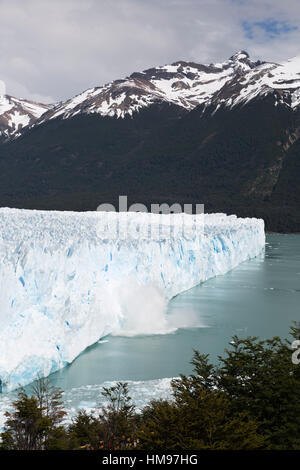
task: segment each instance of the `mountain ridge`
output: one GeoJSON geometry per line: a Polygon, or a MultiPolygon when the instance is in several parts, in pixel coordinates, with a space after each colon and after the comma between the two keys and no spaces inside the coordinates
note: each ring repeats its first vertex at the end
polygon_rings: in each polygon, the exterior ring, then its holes
{"type": "Polygon", "coordinates": [[[15,98],[8,96],[0,98],[0,133],[7,137],[19,137],[21,129],[44,123],[51,119],[60,118],[67,119],[81,113],[124,118],[127,114],[131,116],[143,108],[159,102],[168,102],[190,110],[201,104],[208,106],[213,104],[217,110],[222,105],[232,107],[250,100],[259,94],[264,95],[277,91],[279,95],[278,99],[292,107],[297,107],[300,103],[300,57],[296,57],[280,64],[260,61],[252,61],[246,51],[241,50],[223,62],[212,64],[198,64],[194,62],[178,61],[168,65],[159,66],[147,69],[141,72],[134,72],[123,79],[114,80],[104,85],[90,88],[72,98],[62,102],[50,105],[41,104],[15,98]],[[19,108],[7,111],[5,104],[5,98],[7,103],[13,103],[13,107],[25,108],[22,113],[19,108]]]}
{"type": "Polygon", "coordinates": [[[206,65],[183,61],[178,61],[168,65],[160,66],[133,73],[128,77],[112,81],[104,86],[91,88],[63,103],[46,113],[37,123],[38,124],[57,117],[68,118],[80,113],[97,113],[103,116],[123,118],[127,114],[132,116],[135,112],[156,102],[168,102],[190,110],[206,101],[231,78],[235,75],[242,74],[261,63],[250,61],[249,55],[243,51],[235,54],[223,63],[206,65]]]}
{"type": "Polygon", "coordinates": [[[12,207],[84,211],[95,210],[100,203],[110,203],[118,207],[118,195],[127,195],[129,203],[141,202],[150,207],[152,203],[204,203],[206,211],[234,213],[239,216],[264,218],[267,230],[276,231],[300,232],[300,109],[298,96],[300,83],[300,59],[295,57],[283,64],[251,61],[245,52],[240,52],[221,64],[197,66],[180,61],[171,65],[132,74],[133,78],[114,81],[112,87],[100,88],[70,102],[66,110],[64,102],[49,110],[17,136],[0,145],[0,205],[12,207]],[[139,111],[127,112],[133,102],[117,100],[123,92],[130,98],[133,86],[142,86],[139,111]],[[114,93],[115,101],[111,101],[104,114],[95,111],[114,93]],[[146,101],[150,89],[153,102],[146,101]],[[196,88],[198,104],[193,103],[196,88]],[[200,93],[201,87],[206,89],[205,95],[200,93]]]}

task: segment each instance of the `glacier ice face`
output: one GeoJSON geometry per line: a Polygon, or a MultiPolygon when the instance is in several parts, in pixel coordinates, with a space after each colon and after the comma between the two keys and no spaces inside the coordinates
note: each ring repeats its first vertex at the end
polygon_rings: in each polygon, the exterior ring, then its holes
{"type": "Polygon", "coordinates": [[[140,213],[121,213],[87,212],[83,213],[34,211],[2,208],[0,214],[0,382],[2,390],[10,390],[29,383],[39,376],[46,376],[70,363],[86,348],[108,334],[156,334],[169,332],[165,311],[167,301],[175,295],[217,275],[225,273],[240,263],[261,253],[265,243],[264,222],[257,219],[243,219],[222,214],[198,215],[176,214],[172,216],[140,213]],[[172,230],[168,228],[172,217],[172,230]]]}

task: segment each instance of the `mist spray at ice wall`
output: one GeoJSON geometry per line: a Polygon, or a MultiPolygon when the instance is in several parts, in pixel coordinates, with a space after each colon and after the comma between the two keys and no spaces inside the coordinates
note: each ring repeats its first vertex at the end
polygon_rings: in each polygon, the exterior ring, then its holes
{"type": "Polygon", "coordinates": [[[144,213],[112,213],[90,212],[85,213],[32,211],[2,208],[0,214],[0,383],[2,390],[9,390],[31,382],[39,376],[46,376],[70,363],[86,348],[107,334],[164,334],[174,330],[165,313],[168,299],[216,275],[224,274],[242,262],[258,255],[263,249],[265,243],[264,224],[260,219],[243,219],[222,214],[198,215],[177,214],[173,216],[171,233],[169,229],[170,216],[144,213]]]}

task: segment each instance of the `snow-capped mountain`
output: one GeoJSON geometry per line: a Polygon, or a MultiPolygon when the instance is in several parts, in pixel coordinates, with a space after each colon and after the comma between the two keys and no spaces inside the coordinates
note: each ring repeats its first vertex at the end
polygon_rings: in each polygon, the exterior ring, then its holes
{"type": "Polygon", "coordinates": [[[223,104],[231,107],[240,104],[244,104],[259,96],[265,96],[269,94],[273,94],[275,98],[274,104],[277,105],[278,103],[285,104],[294,109],[300,105],[300,56],[288,60],[280,64],[263,62],[244,73],[234,77],[225,84],[213,97],[212,102],[219,106],[223,104]]]}
{"type": "Polygon", "coordinates": [[[172,64],[153,68],[140,72],[136,72],[124,79],[114,81],[103,86],[91,88],[71,99],[54,107],[42,116],[39,123],[60,117],[66,119],[82,113],[121,117],[132,115],[136,112],[155,103],[166,102],[191,110],[200,104],[211,105],[218,109],[222,104],[230,107],[247,102],[259,95],[263,96],[273,93],[275,97],[275,104],[279,101],[293,107],[298,106],[300,102],[300,56],[281,64],[271,63],[251,60],[247,52],[240,51],[222,63],[203,65],[191,62],[178,61],[172,64]]]}
{"type": "Polygon", "coordinates": [[[126,194],[132,202],[141,202],[149,206],[153,203],[204,203],[209,211],[235,213],[241,216],[264,217],[268,231],[300,231],[300,158],[300,58],[294,58],[279,64],[251,60],[247,52],[241,51],[221,63],[203,65],[181,61],[135,73],[124,79],[90,89],[63,103],[55,104],[45,111],[45,107],[11,98],[2,98],[2,134],[13,136],[0,146],[0,206],[38,209],[77,210],[94,210],[101,202],[117,204],[119,194],[126,194]],[[15,138],[21,132],[23,138],[15,138]]]}
{"type": "Polygon", "coordinates": [[[135,112],[154,103],[161,102],[169,102],[189,110],[202,103],[209,103],[218,92],[229,82],[260,66],[261,62],[254,62],[250,60],[249,56],[246,52],[242,51],[237,53],[222,63],[203,65],[191,62],[180,61],[172,64],[153,68],[140,72],[136,72],[124,79],[114,81],[103,86],[91,88],[71,99],[53,108],[40,119],[39,123],[59,117],[69,118],[81,113],[91,114],[95,113],[105,116],[123,117],[127,114],[131,116],[135,112]]]}
{"type": "Polygon", "coordinates": [[[50,106],[17,99],[8,96],[0,97],[0,135],[17,136],[21,128],[43,123],[50,119],[60,118],[67,119],[79,114],[97,114],[104,116],[123,118],[127,115],[131,116],[140,110],[154,104],[165,102],[179,106],[189,111],[202,104],[206,107],[212,104],[214,110],[218,109],[221,105],[231,107],[251,101],[254,97],[274,94],[274,104],[280,102],[294,108],[300,104],[300,56],[279,64],[251,60],[247,52],[241,50],[224,62],[206,65],[199,64],[192,62],[179,61],[169,65],[160,66],[148,69],[142,72],[135,72],[128,77],[114,81],[102,86],[91,88],[65,102],[50,106]]]}
{"type": "Polygon", "coordinates": [[[19,135],[21,129],[31,125],[47,111],[50,109],[50,106],[43,104],[16,98],[6,95],[0,95],[0,137],[2,136],[6,137],[13,136],[15,137],[19,135]]]}

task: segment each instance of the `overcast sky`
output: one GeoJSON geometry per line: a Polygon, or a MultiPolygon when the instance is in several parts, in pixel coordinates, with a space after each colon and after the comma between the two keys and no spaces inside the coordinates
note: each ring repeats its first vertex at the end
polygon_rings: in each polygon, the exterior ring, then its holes
{"type": "Polygon", "coordinates": [[[235,52],[242,49],[247,50],[253,59],[280,61],[300,54],[300,0],[0,0],[0,79],[6,83],[6,92],[11,95],[46,102],[52,102],[69,98],[87,88],[103,84],[113,79],[121,78],[135,71],[180,60],[191,60],[202,63],[225,60],[235,52]]]}

